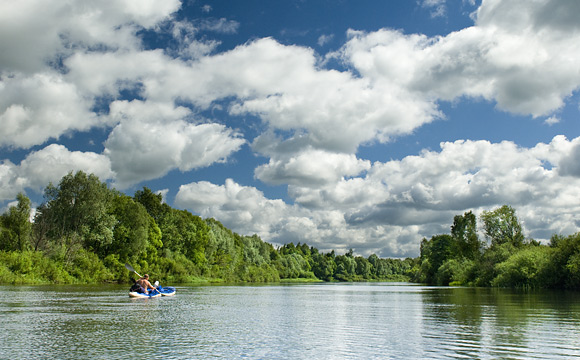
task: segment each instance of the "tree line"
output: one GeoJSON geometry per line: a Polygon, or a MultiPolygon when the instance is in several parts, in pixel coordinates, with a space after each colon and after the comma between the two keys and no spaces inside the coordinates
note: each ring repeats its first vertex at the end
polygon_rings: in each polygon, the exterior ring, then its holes
{"type": "Polygon", "coordinates": [[[44,191],[44,201],[36,210],[34,219],[30,220],[31,202],[23,193],[17,195],[17,204],[0,216],[0,283],[77,283],[130,282],[130,275],[123,265],[129,262],[139,273],[148,273],[165,282],[182,283],[211,282],[272,282],[294,279],[302,281],[372,281],[398,280],[439,285],[450,285],[580,289],[580,233],[567,236],[553,235],[547,245],[525,237],[515,209],[506,205],[491,211],[483,211],[479,217],[484,238],[480,239],[477,217],[471,211],[454,217],[449,234],[440,234],[421,241],[420,257],[412,259],[384,259],[374,254],[368,257],[355,256],[352,249],[345,254],[324,253],[306,244],[286,244],[277,248],[256,236],[244,236],[233,232],[214,219],[203,219],[185,210],[175,209],[163,202],[162,196],[145,187],[132,197],[110,188],[96,176],[81,171],[64,176],[57,185],[49,184],[44,191]]]}
{"type": "Polygon", "coordinates": [[[17,195],[17,204],[0,216],[0,283],[22,284],[27,283],[77,283],[130,282],[130,275],[123,264],[130,263],[139,273],[148,273],[166,283],[229,282],[271,282],[292,279],[304,281],[336,281],[409,280],[418,269],[417,259],[383,259],[373,254],[367,258],[354,255],[352,250],[343,255],[322,252],[305,244],[287,244],[277,248],[256,236],[244,236],[233,232],[214,219],[203,219],[185,210],[175,209],[164,203],[160,194],[156,194],[146,187],[136,192],[132,197],[110,188],[96,176],[80,171],[63,176],[58,185],[49,184],[44,191],[44,201],[36,210],[34,218],[30,221],[31,201],[22,193],[17,195]]]}
{"type": "Polygon", "coordinates": [[[580,289],[580,233],[567,236],[553,235],[548,244],[542,244],[532,239],[525,238],[514,208],[505,205],[492,211],[483,211],[480,217],[483,227],[484,241],[480,240],[477,229],[477,218],[471,211],[454,217],[450,234],[437,235],[428,240],[422,239],[419,262],[420,266],[414,277],[414,281],[440,285],[495,286],[500,287],[580,289]]]}

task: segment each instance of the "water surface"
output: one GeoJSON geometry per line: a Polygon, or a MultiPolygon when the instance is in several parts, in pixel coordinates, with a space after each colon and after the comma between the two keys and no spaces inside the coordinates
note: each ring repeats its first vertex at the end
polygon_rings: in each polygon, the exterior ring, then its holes
{"type": "Polygon", "coordinates": [[[449,288],[430,287],[401,283],[351,283],[345,284],[308,284],[252,286],[218,286],[178,287],[177,296],[149,299],[129,299],[126,288],[117,286],[0,287],[0,359],[125,359],[131,356],[153,359],[451,359],[456,358],[479,359],[568,359],[580,356],[580,294],[572,292],[535,292],[529,293],[499,289],[449,288]]]}

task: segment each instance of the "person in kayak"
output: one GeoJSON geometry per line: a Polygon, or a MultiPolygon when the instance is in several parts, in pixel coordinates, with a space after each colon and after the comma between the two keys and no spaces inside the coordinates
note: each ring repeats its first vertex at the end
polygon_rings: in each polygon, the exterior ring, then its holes
{"type": "Polygon", "coordinates": [[[149,282],[149,276],[150,275],[146,274],[145,275],[136,281],[136,284],[140,286],[143,290],[143,293],[148,294],[148,290],[151,289],[155,290],[156,288],[150,284],[152,283],[149,282]]]}

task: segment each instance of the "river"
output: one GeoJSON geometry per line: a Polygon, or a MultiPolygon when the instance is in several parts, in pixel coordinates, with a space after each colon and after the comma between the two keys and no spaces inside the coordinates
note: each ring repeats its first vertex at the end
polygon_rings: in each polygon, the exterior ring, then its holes
{"type": "Polygon", "coordinates": [[[130,358],[163,359],[567,359],[580,357],[580,293],[557,291],[525,292],[501,289],[430,287],[404,283],[319,283],[315,284],[223,286],[177,286],[177,296],[148,299],[129,299],[126,287],[116,286],[0,286],[0,359],[125,359],[130,358]]]}

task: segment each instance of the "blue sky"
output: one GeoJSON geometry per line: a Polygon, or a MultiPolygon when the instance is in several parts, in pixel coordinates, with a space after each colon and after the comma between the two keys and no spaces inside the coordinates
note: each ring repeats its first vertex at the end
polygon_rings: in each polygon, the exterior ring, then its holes
{"type": "Polygon", "coordinates": [[[515,208],[528,237],[547,242],[551,235],[577,233],[580,223],[580,124],[579,120],[580,46],[580,2],[559,0],[428,0],[406,1],[350,0],[234,1],[122,0],[70,1],[26,0],[0,3],[0,212],[13,204],[19,191],[27,194],[37,207],[42,201],[42,191],[49,182],[56,183],[70,171],[84,170],[130,195],[145,186],[163,194],[167,204],[206,217],[214,217],[239,234],[257,234],[273,244],[305,242],[322,250],[392,257],[418,256],[421,238],[448,232],[454,216],[470,210],[477,214],[507,204],[515,208]]]}

